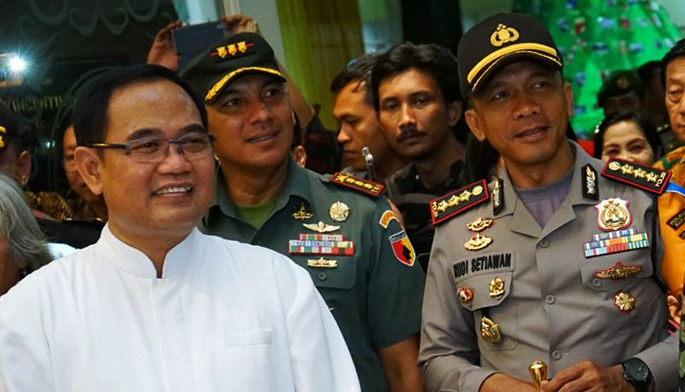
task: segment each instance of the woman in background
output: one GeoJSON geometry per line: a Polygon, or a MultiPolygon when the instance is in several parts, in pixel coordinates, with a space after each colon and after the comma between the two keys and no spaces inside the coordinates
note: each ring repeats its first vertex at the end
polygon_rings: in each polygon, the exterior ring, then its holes
{"type": "Polygon", "coordinates": [[[601,122],[594,136],[594,157],[604,160],[613,157],[633,161],[639,164],[651,167],[664,151],[654,125],[645,116],[633,111],[629,111],[608,116],[601,122]]]}

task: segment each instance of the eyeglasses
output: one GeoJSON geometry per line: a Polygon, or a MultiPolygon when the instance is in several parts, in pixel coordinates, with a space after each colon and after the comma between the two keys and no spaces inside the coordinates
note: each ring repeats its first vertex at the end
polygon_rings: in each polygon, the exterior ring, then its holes
{"type": "Polygon", "coordinates": [[[125,150],[125,154],[133,157],[138,161],[144,163],[156,163],[160,162],[166,158],[169,152],[169,146],[174,143],[177,147],[177,152],[190,160],[198,158],[211,151],[211,147],[216,138],[214,135],[199,133],[192,133],[176,139],[172,139],[157,137],[152,137],[134,140],[127,143],[94,143],[89,146],[92,148],[104,148],[121,149],[125,150]]]}

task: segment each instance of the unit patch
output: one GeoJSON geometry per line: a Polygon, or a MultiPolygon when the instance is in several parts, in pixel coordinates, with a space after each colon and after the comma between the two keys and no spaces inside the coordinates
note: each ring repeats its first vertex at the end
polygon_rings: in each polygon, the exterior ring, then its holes
{"type": "Polygon", "coordinates": [[[492,192],[492,196],[493,214],[498,215],[504,207],[505,203],[504,192],[504,182],[502,178],[498,178],[493,186],[492,192]]]}
{"type": "Polygon", "coordinates": [[[481,180],[477,182],[436,199],[430,202],[431,218],[434,226],[448,219],[489,199],[488,189],[485,180],[481,180]]]}
{"type": "Polygon", "coordinates": [[[608,178],[634,186],[659,195],[663,193],[668,183],[671,176],[670,172],[665,171],[637,164],[631,161],[623,160],[618,158],[612,157],[606,163],[602,171],[602,175],[608,178]]]}
{"type": "Polygon", "coordinates": [[[667,225],[671,227],[673,229],[677,231],[684,223],[685,225],[685,209],[683,209],[672,217],[667,220],[667,225]]]}
{"type": "Polygon", "coordinates": [[[386,210],[382,215],[379,221],[379,223],[382,227],[387,229],[389,225],[392,220],[395,220],[399,222],[398,218],[392,210],[386,210]]]}
{"type": "Polygon", "coordinates": [[[404,264],[409,266],[413,266],[416,259],[416,256],[414,248],[404,230],[389,237],[389,239],[393,252],[398,260],[404,264]]]}
{"type": "Polygon", "coordinates": [[[511,269],[512,265],[512,253],[500,253],[498,254],[493,254],[480,256],[456,262],[453,266],[454,276],[457,279],[470,273],[485,271],[504,269],[511,269]]]}
{"type": "Polygon", "coordinates": [[[362,179],[346,174],[338,172],[334,174],[330,177],[329,181],[355,190],[375,197],[379,197],[385,186],[374,182],[362,179]]]}

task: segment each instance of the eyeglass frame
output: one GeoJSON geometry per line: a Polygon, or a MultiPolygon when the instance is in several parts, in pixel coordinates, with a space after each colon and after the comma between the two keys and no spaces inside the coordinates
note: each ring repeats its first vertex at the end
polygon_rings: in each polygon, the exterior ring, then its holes
{"type": "Polygon", "coordinates": [[[131,144],[135,142],[148,140],[151,141],[162,141],[167,142],[167,146],[164,158],[168,157],[170,145],[175,144],[177,147],[178,154],[185,156],[185,151],[183,148],[181,143],[188,137],[197,135],[206,136],[208,139],[210,150],[213,146],[213,143],[217,140],[216,136],[206,133],[193,132],[193,133],[184,135],[178,138],[174,138],[152,137],[133,140],[126,143],[93,143],[87,146],[90,148],[117,149],[123,149],[127,156],[136,150],[132,148],[131,144]]]}

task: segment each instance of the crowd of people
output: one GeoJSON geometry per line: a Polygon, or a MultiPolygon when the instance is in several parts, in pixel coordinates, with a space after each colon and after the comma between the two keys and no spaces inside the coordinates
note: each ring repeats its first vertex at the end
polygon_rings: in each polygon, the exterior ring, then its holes
{"type": "Polygon", "coordinates": [[[0,256],[0,391],[358,391],[369,392],[470,391],[675,391],[685,386],[685,334],[680,334],[685,243],[685,39],[676,43],[662,60],[609,74],[596,99],[607,117],[598,125],[590,152],[579,145],[570,124],[574,93],[564,78],[564,60],[547,28],[527,15],[509,13],[490,16],[464,34],[456,55],[439,45],[406,43],[350,61],[331,82],[338,131],[336,147],[325,129],[250,18],[238,15],[221,19],[230,33],[180,69],[169,32],[182,24],[175,22],[159,31],[145,64],[113,69],[92,78],[65,111],[57,133],[70,194],[23,192],[31,173],[31,153],[22,143],[22,131],[9,107],[0,101],[0,256]]]}

